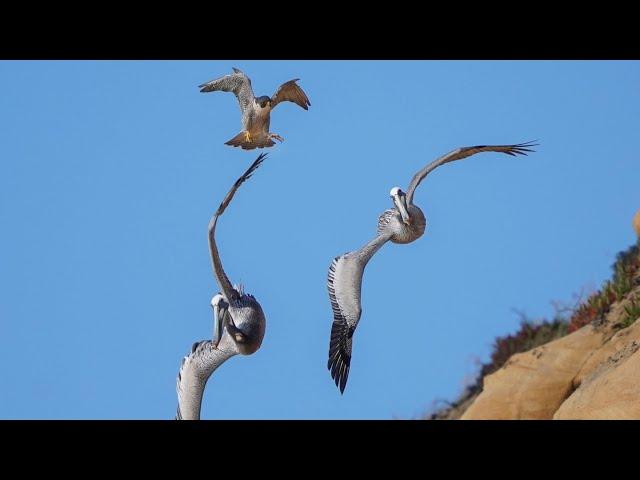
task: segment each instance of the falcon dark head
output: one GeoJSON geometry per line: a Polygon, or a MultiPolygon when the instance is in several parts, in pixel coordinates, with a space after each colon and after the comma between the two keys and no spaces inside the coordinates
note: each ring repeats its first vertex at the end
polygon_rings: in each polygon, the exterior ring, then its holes
{"type": "Polygon", "coordinates": [[[266,106],[271,104],[271,98],[268,96],[260,96],[255,99],[256,104],[258,104],[261,108],[265,108],[266,106]]]}

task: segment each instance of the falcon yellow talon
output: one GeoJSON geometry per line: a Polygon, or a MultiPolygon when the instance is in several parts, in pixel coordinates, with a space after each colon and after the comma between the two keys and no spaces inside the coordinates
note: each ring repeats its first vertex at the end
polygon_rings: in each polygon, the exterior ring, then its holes
{"type": "Polygon", "coordinates": [[[252,141],[250,133],[248,132],[249,131],[245,132],[245,141],[250,143],[252,141]]]}

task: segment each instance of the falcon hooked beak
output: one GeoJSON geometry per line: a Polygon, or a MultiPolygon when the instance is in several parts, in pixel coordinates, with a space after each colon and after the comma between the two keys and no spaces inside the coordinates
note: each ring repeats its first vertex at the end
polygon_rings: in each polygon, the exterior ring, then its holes
{"type": "Polygon", "coordinates": [[[391,190],[390,195],[396,208],[400,214],[403,222],[407,225],[411,225],[411,219],[408,210],[406,202],[406,195],[399,187],[395,187],[391,190]]]}

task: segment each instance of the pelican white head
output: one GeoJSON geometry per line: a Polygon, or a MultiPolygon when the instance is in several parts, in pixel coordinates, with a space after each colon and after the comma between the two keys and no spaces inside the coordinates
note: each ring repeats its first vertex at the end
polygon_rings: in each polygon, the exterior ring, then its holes
{"type": "Polygon", "coordinates": [[[403,193],[402,190],[398,187],[393,187],[390,191],[390,196],[393,198],[403,193]]]}
{"type": "Polygon", "coordinates": [[[219,306],[222,301],[224,301],[224,298],[222,294],[218,293],[211,299],[211,307],[214,308],[219,306]]]}
{"type": "Polygon", "coordinates": [[[400,214],[403,222],[408,225],[411,223],[411,219],[408,210],[406,202],[406,194],[398,187],[393,187],[390,192],[390,195],[394,204],[396,208],[400,214]]]}

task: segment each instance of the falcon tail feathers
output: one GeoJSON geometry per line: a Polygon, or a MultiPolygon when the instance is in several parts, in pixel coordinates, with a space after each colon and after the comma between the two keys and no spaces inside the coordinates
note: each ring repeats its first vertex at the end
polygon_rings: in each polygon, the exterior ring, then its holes
{"type": "Polygon", "coordinates": [[[246,140],[246,133],[244,130],[224,144],[235,147],[240,147],[245,150],[251,150],[256,148],[260,148],[271,147],[275,145],[274,141],[267,137],[252,137],[250,142],[246,140]]]}

